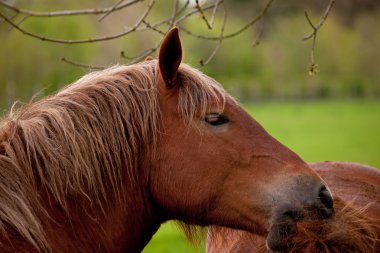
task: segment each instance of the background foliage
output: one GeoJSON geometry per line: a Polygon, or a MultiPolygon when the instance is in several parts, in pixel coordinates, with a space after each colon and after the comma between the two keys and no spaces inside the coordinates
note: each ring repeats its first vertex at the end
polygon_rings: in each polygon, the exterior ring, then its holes
{"type": "MultiPolygon", "coordinates": [[[[197,39],[182,32],[181,36],[186,52],[185,61],[199,68],[217,80],[242,101],[247,102],[266,100],[279,100],[319,98],[376,98],[380,96],[380,49],[380,34],[377,30],[380,25],[380,12],[375,1],[362,1],[358,2],[351,0],[337,3],[318,35],[316,50],[316,61],[320,67],[320,73],[313,77],[308,76],[310,57],[311,41],[301,41],[302,37],[311,31],[302,11],[306,8],[314,21],[318,21],[328,1],[316,1],[294,2],[287,4],[275,1],[265,18],[254,27],[236,37],[225,40],[212,62],[204,67],[200,66],[199,61],[208,57],[217,42],[197,39]],[[260,37],[258,46],[251,45],[260,37]]],[[[103,42],[74,45],[53,44],[28,37],[13,29],[9,32],[9,28],[3,21],[0,25],[1,44],[0,49],[0,108],[8,108],[16,100],[27,101],[39,92],[44,95],[56,90],[86,73],[89,69],[80,69],[59,60],[63,57],[84,63],[106,66],[127,62],[119,57],[121,51],[130,56],[157,43],[161,37],[157,33],[141,32],[116,40],[103,42]]],[[[79,39],[111,34],[123,30],[125,26],[132,25],[144,9],[147,3],[142,3],[122,11],[114,13],[102,22],[91,16],[81,17],[65,17],[28,19],[21,27],[41,35],[72,39],[79,39]]],[[[16,6],[34,10],[45,11],[112,6],[114,1],[89,0],[79,1],[18,0],[16,6]]],[[[242,26],[256,13],[260,11],[265,1],[226,1],[228,13],[227,33],[234,31],[242,26]]],[[[196,34],[218,35],[221,15],[217,15],[215,27],[211,30],[207,29],[199,15],[195,15],[184,24],[196,34]]],[[[154,11],[149,18],[150,22],[169,16],[173,3],[169,1],[157,1],[154,11]]]]}

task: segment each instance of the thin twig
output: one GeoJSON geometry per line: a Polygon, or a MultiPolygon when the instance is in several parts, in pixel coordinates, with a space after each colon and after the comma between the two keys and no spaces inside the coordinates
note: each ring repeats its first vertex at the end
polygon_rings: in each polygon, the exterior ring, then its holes
{"type": "Polygon", "coordinates": [[[64,57],[62,57],[61,60],[62,61],[66,63],[74,66],[88,69],[97,70],[102,70],[106,68],[106,67],[90,65],[86,64],[79,63],[71,60],[69,60],[64,57]]]}
{"type": "MultiPolygon", "coordinates": [[[[246,30],[264,17],[274,0],[269,0],[259,14],[255,17],[249,22],[243,26],[243,27],[236,31],[227,35],[224,35],[222,39],[226,39],[234,37],[238,35],[246,30]]],[[[181,27],[182,31],[183,31],[189,35],[190,35],[197,38],[207,40],[218,40],[221,38],[218,36],[209,36],[199,35],[195,34],[188,29],[182,26],[181,27]]]]}
{"type": "MultiPolygon", "coordinates": [[[[18,13],[16,13],[9,18],[11,20],[12,20],[18,16],[18,13]]],[[[0,23],[5,22],[6,22],[3,18],[2,20],[1,18],[0,23]]]]}
{"type": "Polygon", "coordinates": [[[124,0],[119,0],[119,1],[115,3],[109,11],[103,15],[98,19],[98,22],[100,22],[104,19],[116,9],[120,4],[124,2],[124,0]]]}
{"type": "Polygon", "coordinates": [[[200,14],[202,18],[205,22],[206,26],[210,29],[212,29],[212,27],[209,22],[205,16],[204,12],[203,10],[199,4],[199,0],[195,0],[196,6],[196,8],[200,14]]]}
{"type": "Polygon", "coordinates": [[[125,59],[127,60],[131,60],[143,58],[156,51],[157,49],[160,45],[160,43],[157,43],[155,46],[150,48],[146,49],[134,56],[126,56],[124,51],[123,50],[120,54],[120,57],[125,59]]]}
{"type": "MultiPolygon", "coordinates": [[[[210,40],[217,40],[217,44],[207,60],[201,61],[201,65],[206,65],[213,59],[220,48],[224,39],[235,37],[246,30],[264,17],[269,8],[274,0],[268,0],[266,4],[258,15],[240,29],[232,33],[225,35],[225,28],[227,21],[227,10],[223,0],[214,0],[213,4],[201,7],[198,0],[196,0],[196,8],[187,12],[182,14],[189,7],[190,0],[188,0],[180,7],[181,0],[174,0],[174,6],[170,17],[153,24],[148,22],[146,19],[156,0],[151,0],[148,5],[143,14],[134,25],[117,34],[95,38],[75,40],[68,40],[57,38],[45,37],[23,29],[20,25],[27,19],[31,17],[52,17],[61,16],[84,15],[99,15],[104,14],[97,21],[101,21],[112,13],[144,0],[118,0],[110,7],[99,9],[91,9],[71,10],[47,12],[37,12],[25,9],[20,9],[2,0],[0,0],[0,5],[16,12],[11,18],[6,17],[3,13],[0,12],[0,17],[12,27],[25,35],[41,40],[55,43],[70,44],[91,43],[116,39],[127,35],[134,32],[150,30],[158,33],[163,36],[175,25],[180,26],[181,22],[198,13],[200,13],[208,28],[212,29],[219,5],[223,5],[224,13],[224,17],[219,36],[209,37],[195,34],[183,27],[182,30],[186,33],[201,39],[210,40]],[[15,22],[11,20],[19,14],[23,15],[19,22],[15,22]],[[206,17],[205,12],[211,10],[212,11],[209,21],[206,17]]],[[[138,54],[132,57],[127,56],[121,51],[121,57],[131,61],[128,63],[134,63],[141,60],[147,56],[155,52],[159,48],[160,42],[154,46],[144,50],[138,54]]],[[[62,58],[62,61],[80,67],[96,69],[103,69],[103,67],[83,64],[62,58]]]]}
{"type": "Polygon", "coordinates": [[[187,0],[184,4],[181,9],[178,10],[177,15],[180,15],[188,6],[190,2],[190,0],[187,0]]]}
{"type": "Polygon", "coordinates": [[[308,35],[303,38],[303,40],[307,40],[311,38],[313,38],[311,51],[310,55],[311,61],[309,71],[309,75],[312,76],[318,73],[319,71],[319,67],[317,63],[315,61],[315,49],[317,34],[319,30],[322,26],[326,20],[335,2],[335,0],[330,0],[330,1],[327,7],[323,16],[320,20],[316,26],[313,24],[306,10],[304,13],[306,18],[308,22],[312,29],[312,32],[308,35]]]}
{"type": "MultiPolygon", "coordinates": [[[[27,21],[25,20],[31,16],[26,15],[24,16],[23,16],[21,20],[19,22],[18,21],[16,25],[19,26],[24,22],[27,21]]],[[[10,32],[14,27],[10,26],[8,29],[8,32],[10,32]]],[[[18,15],[17,13],[16,15],[18,15]]]]}
{"type": "MultiPolygon", "coordinates": [[[[169,31],[176,23],[176,16],[180,14],[186,7],[189,3],[189,0],[187,0],[183,7],[182,8],[178,10],[180,0],[175,0],[175,1],[171,17],[168,19],[164,21],[162,21],[157,24],[153,26],[148,22],[144,20],[143,22],[146,26],[148,28],[152,30],[157,32],[163,36],[165,36],[168,30],[169,31]],[[165,23],[169,24],[166,32],[163,31],[156,28],[157,27],[165,23]]],[[[134,56],[126,56],[124,51],[120,52],[120,57],[128,60],[132,60],[127,64],[132,64],[140,61],[155,52],[156,52],[159,47],[161,43],[161,40],[160,42],[155,45],[155,46],[142,51],[142,52],[134,56]]]]}
{"type": "Polygon", "coordinates": [[[91,39],[73,40],[68,40],[48,37],[44,37],[27,31],[21,28],[1,13],[0,12],[0,17],[2,18],[9,24],[17,30],[24,34],[25,35],[41,40],[55,43],[68,44],[75,44],[92,43],[104,41],[107,41],[119,38],[131,33],[137,30],[137,29],[148,15],[152,8],[155,2],[155,0],[151,0],[148,6],[143,14],[137,22],[131,27],[127,30],[123,32],[109,36],[105,36],[91,39]]]}
{"type": "MultiPolygon", "coordinates": [[[[190,11],[182,16],[178,19],[177,18],[177,23],[179,23],[183,21],[191,16],[194,16],[192,15],[196,14],[200,12],[196,9],[192,10],[194,11],[190,11]]],[[[204,12],[205,11],[216,7],[214,6],[216,5],[209,5],[207,6],[202,8],[204,12]]],[[[218,5],[220,5],[220,1],[219,0],[218,5]]]]}
{"type": "Polygon", "coordinates": [[[327,7],[323,16],[316,26],[313,25],[306,11],[305,10],[305,15],[309,23],[313,29],[313,31],[309,34],[305,36],[304,36],[303,40],[307,40],[314,36],[324,23],[326,20],[328,16],[331,11],[332,8],[335,3],[335,0],[330,0],[330,1],[327,7]]]}
{"type": "Polygon", "coordinates": [[[142,60],[153,53],[159,48],[160,44],[160,43],[156,45],[156,46],[149,49],[145,51],[146,52],[142,54],[131,61],[130,60],[129,64],[133,64],[138,62],[142,60]]]}
{"type": "Polygon", "coordinates": [[[201,66],[207,65],[214,57],[219,49],[220,49],[221,45],[223,41],[223,37],[226,23],[227,19],[227,10],[224,3],[222,3],[224,11],[224,16],[222,25],[220,34],[220,38],[216,46],[213,51],[210,55],[208,59],[205,61],[201,60],[200,62],[201,66]]]}
{"type": "Polygon", "coordinates": [[[12,10],[17,13],[30,16],[37,17],[53,17],[64,16],[85,15],[96,15],[108,13],[112,10],[112,12],[120,10],[137,3],[142,1],[144,0],[131,0],[114,8],[114,6],[98,9],[92,9],[70,10],[59,11],[45,12],[38,12],[25,9],[22,9],[15,7],[12,5],[3,0],[0,0],[0,5],[12,10]]]}
{"type": "Polygon", "coordinates": [[[179,0],[175,0],[174,6],[172,12],[171,16],[169,20],[169,26],[168,30],[169,30],[175,25],[176,21],[175,21],[177,14],[178,7],[179,5],[179,0]]]}
{"type": "MultiPolygon", "coordinates": [[[[213,26],[216,14],[219,4],[221,4],[223,0],[217,0],[214,5],[213,11],[211,17],[210,21],[210,25],[211,27],[213,26]]],[[[224,7],[225,9],[225,6],[224,7]]],[[[226,9],[225,10],[226,12],[226,9]]]]}
{"type": "Polygon", "coordinates": [[[252,47],[255,47],[259,45],[260,44],[260,40],[264,31],[264,18],[265,18],[264,16],[261,22],[261,25],[259,29],[259,31],[255,39],[251,44],[252,47]]]}
{"type": "Polygon", "coordinates": [[[147,30],[152,30],[162,35],[165,35],[165,32],[157,28],[159,26],[157,25],[152,25],[148,22],[144,20],[143,22],[146,26],[146,28],[141,28],[136,30],[140,31],[147,30]]]}
{"type": "MultiPolygon", "coordinates": [[[[158,27],[160,27],[164,25],[169,25],[170,23],[170,18],[168,18],[163,20],[162,20],[154,24],[152,24],[148,22],[145,20],[142,22],[147,26],[145,27],[140,27],[135,30],[137,31],[141,31],[152,30],[162,35],[164,35],[167,33],[163,31],[158,29],[158,27]]],[[[196,10],[194,10],[187,13],[174,21],[176,22],[174,23],[178,24],[183,21],[192,16],[198,13],[198,11],[196,10]]],[[[183,12],[186,8],[189,3],[189,0],[187,0],[187,1],[181,9],[179,9],[176,16],[177,16],[183,12]]],[[[203,10],[208,10],[214,7],[214,5],[210,5],[208,6],[203,8],[203,10]]]]}

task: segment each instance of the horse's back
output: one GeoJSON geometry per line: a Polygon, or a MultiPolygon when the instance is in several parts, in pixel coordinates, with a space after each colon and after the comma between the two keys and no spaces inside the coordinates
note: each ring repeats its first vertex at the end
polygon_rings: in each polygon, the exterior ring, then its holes
{"type": "Polygon", "coordinates": [[[326,182],[334,196],[338,196],[343,200],[354,205],[355,206],[361,208],[369,205],[366,211],[368,215],[378,220],[380,226],[380,170],[372,167],[356,163],[346,162],[319,162],[317,163],[310,163],[311,168],[317,172],[326,182]]]}

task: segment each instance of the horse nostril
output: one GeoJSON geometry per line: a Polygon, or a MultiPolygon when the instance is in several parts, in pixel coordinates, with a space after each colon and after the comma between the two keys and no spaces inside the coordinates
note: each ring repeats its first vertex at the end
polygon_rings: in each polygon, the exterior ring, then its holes
{"type": "Polygon", "coordinates": [[[332,197],[330,193],[325,186],[322,186],[319,192],[318,197],[320,201],[325,207],[329,209],[333,208],[333,201],[332,197]]]}

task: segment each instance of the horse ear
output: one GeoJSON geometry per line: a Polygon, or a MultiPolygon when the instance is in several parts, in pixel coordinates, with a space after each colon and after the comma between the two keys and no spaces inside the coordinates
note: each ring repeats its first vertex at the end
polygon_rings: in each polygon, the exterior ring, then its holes
{"type": "Polygon", "coordinates": [[[165,83],[167,88],[173,88],[176,83],[177,72],[182,59],[182,49],[180,39],[178,33],[178,28],[175,27],[168,32],[163,41],[160,47],[159,54],[159,68],[162,78],[165,83]]]}

